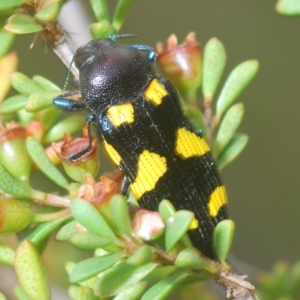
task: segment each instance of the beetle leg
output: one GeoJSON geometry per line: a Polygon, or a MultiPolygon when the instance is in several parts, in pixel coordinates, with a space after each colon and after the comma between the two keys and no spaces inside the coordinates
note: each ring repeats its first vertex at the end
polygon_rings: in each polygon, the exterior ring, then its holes
{"type": "Polygon", "coordinates": [[[125,176],[122,183],[121,187],[121,191],[120,191],[122,195],[126,196],[128,195],[128,191],[130,183],[127,177],[125,176]]]}
{"type": "Polygon", "coordinates": [[[66,161],[68,163],[70,162],[79,160],[80,158],[91,150],[92,146],[92,123],[93,123],[95,119],[95,115],[93,114],[89,114],[87,118],[88,132],[89,145],[87,147],[80,151],[76,153],[75,153],[67,158],[66,161]]]}
{"type": "Polygon", "coordinates": [[[65,110],[72,111],[82,110],[86,108],[85,104],[83,101],[79,101],[71,98],[69,97],[76,95],[81,96],[80,91],[74,91],[66,93],[65,93],[61,95],[57,96],[53,99],[53,104],[65,110]]]}
{"type": "Polygon", "coordinates": [[[156,59],[157,55],[157,54],[152,47],[145,45],[138,44],[135,44],[131,45],[131,47],[137,49],[137,50],[146,51],[148,55],[147,56],[150,61],[154,61],[156,59]]]}

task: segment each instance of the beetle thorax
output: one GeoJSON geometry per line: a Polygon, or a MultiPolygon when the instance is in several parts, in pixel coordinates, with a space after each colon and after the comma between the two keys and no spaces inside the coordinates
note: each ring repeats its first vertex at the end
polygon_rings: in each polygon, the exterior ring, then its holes
{"type": "Polygon", "coordinates": [[[138,96],[153,77],[154,73],[151,63],[147,58],[143,56],[136,50],[127,46],[122,47],[118,46],[105,51],[100,50],[94,54],[87,64],[80,68],[80,88],[86,104],[88,108],[98,115],[105,109],[113,105],[132,101],[138,96]]]}

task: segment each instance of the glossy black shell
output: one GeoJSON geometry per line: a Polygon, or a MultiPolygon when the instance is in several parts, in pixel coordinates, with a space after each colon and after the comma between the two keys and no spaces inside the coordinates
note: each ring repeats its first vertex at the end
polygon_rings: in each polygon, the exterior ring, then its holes
{"type": "Polygon", "coordinates": [[[93,40],[78,49],[75,55],[75,64],[79,70],[80,76],[80,89],[87,108],[97,115],[101,114],[106,108],[116,104],[133,101],[139,95],[143,89],[155,75],[152,63],[147,57],[141,54],[138,50],[126,45],[117,45],[112,39],[103,39],[99,40],[93,40]]]}

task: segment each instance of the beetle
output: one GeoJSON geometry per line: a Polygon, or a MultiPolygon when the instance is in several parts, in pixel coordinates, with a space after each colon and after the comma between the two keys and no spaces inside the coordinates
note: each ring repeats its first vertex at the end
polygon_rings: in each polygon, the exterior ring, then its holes
{"type": "Polygon", "coordinates": [[[177,210],[184,209],[192,211],[195,217],[195,221],[188,232],[193,245],[210,258],[216,258],[214,252],[212,238],[214,228],[221,221],[227,218],[227,196],[209,147],[200,133],[196,133],[182,111],[180,104],[180,97],[172,84],[155,70],[154,65],[157,55],[151,46],[137,44],[131,45],[124,45],[116,43],[116,36],[103,39],[93,40],[82,46],[77,50],[74,56],[74,62],[79,71],[79,86],[83,101],[77,101],[69,98],[74,92],[65,93],[52,100],[55,105],[70,111],[86,109],[90,112],[87,120],[90,144],[87,148],[69,157],[68,161],[78,160],[83,154],[90,150],[92,135],[92,124],[95,124],[105,149],[111,159],[125,174],[122,191],[125,195],[129,188],[142,208],[153,211],[157,210],[160,201],[167,198],[177,210]]]}

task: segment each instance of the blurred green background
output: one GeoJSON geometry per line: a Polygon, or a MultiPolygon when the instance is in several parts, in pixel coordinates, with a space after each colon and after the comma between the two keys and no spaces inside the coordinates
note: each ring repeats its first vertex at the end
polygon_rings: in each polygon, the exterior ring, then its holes
{"type": "MultiPolygon", "coordinates": [[[[211,37],[217,37],[224,43],[228,56],[228,60],[222,81],[222,85],[230,71],[238,64],[249,59],[257,59],[260,63],[260,69],[253,82],[247,87],[238,100],[245,104],[246,113],[240,130],[250,135],[250,141],[244,152],[235,162],[221,173],[228,190],[230,204],[229,208],[230,218],[236,222],[236,234],[232,251],[235,256],[244,261],[263,270],[269,269],[276,260],[283,259],[293,262],[300,258],[300,245],[299,232],[300,222],[299,145],[300,113],[299,109],[300,93],[300,17],[281,17],[274,10],[276,1],[266,0],[262,1],[224,0],[141,0],[136,3],[120,33],[136,33],[139,37],[132,42],[153,45],[158,41],[164,41],[171,33],[175,33],[181,42],[189,31],[195,31],[199,40],[203,46],[211,37]]],[[[47,77],[62,87],[66,74],[66,69],[50,50],[47,50],[41,41],[37,42],[31,51],[29,49],[33,36],[19,36],[13,46],[20,54],[19,70],[29,76],[37,74],[47,77]]],[[[81,35],[75,27],[69,30],[70,34],[81,35]]],[[[76,19],[71,10],[67,14],[76,23],[76,19]]],[[[112,8],[117,1],[108,0],[112,8]]]]}

